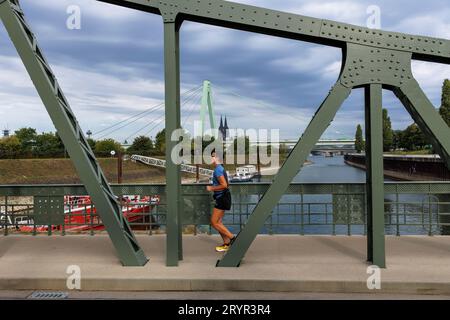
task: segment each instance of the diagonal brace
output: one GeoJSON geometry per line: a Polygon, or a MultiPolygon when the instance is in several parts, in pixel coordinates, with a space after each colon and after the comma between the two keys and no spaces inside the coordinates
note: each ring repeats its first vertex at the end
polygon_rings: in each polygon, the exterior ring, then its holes
{"type": "Polygon", "coordinates": [[[96,209],[104,224],[115,247],[121,261],[126,266],[141,266],[147,263],[147,259],[139,246],[127,221],[123,216],[121,207],[113,193],[82,131],[74,114],[40,48],[34,35],[26,22],[18,0],[7,0],[0,3],[0,17],[24,65],[66,148],[72,160],[81,180],[92,199],[96,209]]]}
{"type": "Polygon", "coordinates": [[[415,79],[413,79],[401,87],[392,89],[393,91],[403,104],[414,120],[418,125],[424,134],[429,138],[435,149],[440,155],[449,170],[450,170],[450,128],[445,122],[436,110],[415,79]]]}
{"type": "Polygon", "coordinates": [[[314,116],[311,122],[301,138],[281,168],[271,185],[255,208],[243,230],[239,233],[233,245],[223,258],[217,264],[218,267],[238,267],[245,254],[268,218],[295,176],[296,176],[303,165],[314,146],[331,123],[342,104],[351,93],[351,89],[344,86],[338,81],[333,88],[314,116]]]}

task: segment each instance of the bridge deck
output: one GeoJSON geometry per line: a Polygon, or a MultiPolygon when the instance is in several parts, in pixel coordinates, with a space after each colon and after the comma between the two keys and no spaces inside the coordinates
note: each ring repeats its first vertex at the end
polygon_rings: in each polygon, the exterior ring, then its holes
{"type": "MultiPolygon", "coordinates": [[[[363,262],[366,254],[366,241],[365,237],[293,236],[259,236],[250,249],[240,268],[215,268],[215,262],[221,255],[214,252],[214,246],[220,242],[216,236],[184,236],[185,258],[178,268],[165,267],[165,236],[137,236],[139,242],[151,260],[145,267],[122,268],[108,237],[101,235],[92,237],[86,236],[47,237],[11,236],[0,238],[0,290],[35,289],[66,290],[66,268],[70,265],[81,266],[81,290],[132,291],[254,291],[339,292],[376,293],[366,288],[367,264],[363,262]]],[[[382,271],[382,291],[375,292],[413,294],[450,294],[450,237],[426,237],[406,236],[402,237],[387,237],[387,259],[388,269],[382,271]]]]}

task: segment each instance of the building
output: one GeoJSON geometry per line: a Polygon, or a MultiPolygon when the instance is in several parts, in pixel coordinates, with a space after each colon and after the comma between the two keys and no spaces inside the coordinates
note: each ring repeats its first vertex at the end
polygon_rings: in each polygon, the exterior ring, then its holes
{"type": "Polygon", "coordinates": [[[225,115],[225,121],[223,124],[223,119],[221,115],[220,121],[219,132],[221,135],[223,141],[226,141],[229,136],[229,128],[227,122],[227,118],[225,115]]]}

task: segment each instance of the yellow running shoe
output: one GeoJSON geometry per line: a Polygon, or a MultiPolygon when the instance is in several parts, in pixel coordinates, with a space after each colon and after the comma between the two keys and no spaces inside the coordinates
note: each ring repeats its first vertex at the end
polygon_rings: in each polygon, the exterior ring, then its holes
{"type": "Polygon", "coordinates": [[[229,245],[225,244],[221,245],[223,246],[219,246],[215,248],[216,252],[225,252],[229,250],[229,245]]]}

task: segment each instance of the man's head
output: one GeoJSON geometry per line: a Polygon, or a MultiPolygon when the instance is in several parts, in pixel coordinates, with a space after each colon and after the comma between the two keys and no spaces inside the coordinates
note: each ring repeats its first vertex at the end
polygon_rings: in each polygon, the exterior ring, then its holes
{"type": "Polygon", "coordinates": [[[212,163],[213,164],[215,165],[222,164],[223,160],[222,154],[214,149],[213,149],[211,153],[212,163]]]}

